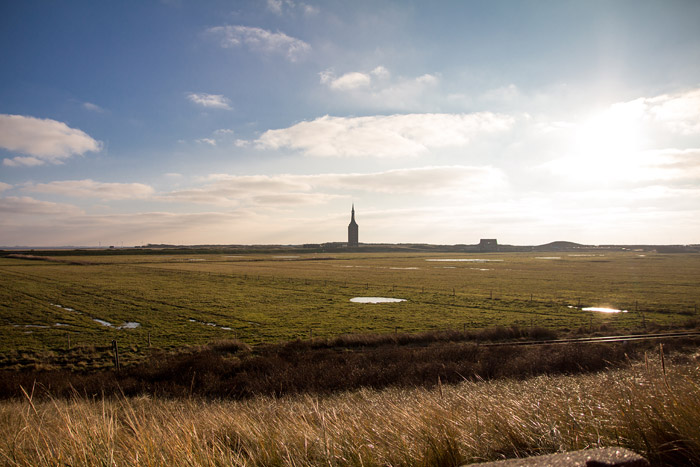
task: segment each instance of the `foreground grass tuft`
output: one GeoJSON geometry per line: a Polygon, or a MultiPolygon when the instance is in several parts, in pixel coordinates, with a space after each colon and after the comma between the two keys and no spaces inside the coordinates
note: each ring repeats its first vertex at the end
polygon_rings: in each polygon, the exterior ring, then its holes
{"type": "Polygon", "coordinates": [[[5,465],[300,465],[446,465],[534,455],[603,446],[624,446],[644,455],[655,464],[700,465],[700,371],[697,360],[691,356],[672,364],[667,357],[663,368],[658,358],[620,370],[574,376],[540,376],[526,380],[468,381],[455,385],[441,384],[433,388],[391,388],[380,391],[365,389],[325,396],[307,394],[280,398],[262,397],[239,401],[208,401],[196,398],[174,400],[145,397],[35,401],[30,392],[23,399],[0,402],[0,458],[5,465]]]}

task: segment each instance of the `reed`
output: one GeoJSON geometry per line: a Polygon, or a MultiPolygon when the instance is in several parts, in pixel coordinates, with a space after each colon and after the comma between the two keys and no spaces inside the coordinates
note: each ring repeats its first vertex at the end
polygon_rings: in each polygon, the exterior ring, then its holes
{"type": "Polygon", "coordinates": [[[382,390],[363,389],[323,396],[310,394],[281,397],[260,397],[239,401],[207,400],[196,398],[172,399],[146,397],[84,398],[35,400],[30,387],[22,400],[0,401],[0,462],[9,466],[62,465],[287,465],[306,466],[319,465],[348,466],[448,465],[534,455],[602,446],[623,446],[639,452],[655,464],[700,465],[700,372],[696,356],[675,356],[665,354],[665,371],[657,354],[623,369],[573,376],[540,376],[524,380],[465,381],[457,385],[440,384],[432,388],[390,388],[382,390]]]}

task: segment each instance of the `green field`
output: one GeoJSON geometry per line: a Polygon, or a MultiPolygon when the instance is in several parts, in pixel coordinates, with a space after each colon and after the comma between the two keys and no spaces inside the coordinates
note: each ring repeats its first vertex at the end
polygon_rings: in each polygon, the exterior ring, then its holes
{"type": "Polygon", "coordinates": [[[116,339],[128,358],[138,358],[150,345],[156,348],[171,349],[235,337],[252,344],[354,333],[409,333],[442,329],[471,330],[501,325],[536,326],[565,330],[606,326],[613,330],[635,330],[656,325],[679,325],[696,315],[700,298],[700,255],[628,252],[558,253],[494,253],[484,254],[426,253],[256,254],[90,255],[49,257],[51,261],[0,257],[0,363],[4,367],[33,352],[64,352],[70,346],[74,352],[91,345],[99,352],[116,339]],[[349,299],[359,296],[377,296],[407,299],[400,303],[372,304],[352,303],[349,299]],[[580,310],[589,306],[621,308],[629,312],[612,314],[580,310]],[[140,323],[136,328],[123,327],[125,323],[140,323]],[[94,319],[112,323],[111,328],[94,319]]]}

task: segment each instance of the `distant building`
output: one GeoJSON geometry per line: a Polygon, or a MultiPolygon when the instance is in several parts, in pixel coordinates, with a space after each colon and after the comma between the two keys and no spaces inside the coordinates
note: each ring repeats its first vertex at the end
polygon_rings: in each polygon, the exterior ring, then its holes
{"type": "Polygon", "coordinates": [[[359,244],[359,229],[358,225],[355,220],[354,204],[352,204],[351,219],[350,223],[348,227],[348,247],[357,247],[359,244]]]}
{"type": "Polygon", "coordinates": [[[498,246],[497,239],[480,239],[479,248],[480,252],[494,252],[498,251],[498,246]]]}

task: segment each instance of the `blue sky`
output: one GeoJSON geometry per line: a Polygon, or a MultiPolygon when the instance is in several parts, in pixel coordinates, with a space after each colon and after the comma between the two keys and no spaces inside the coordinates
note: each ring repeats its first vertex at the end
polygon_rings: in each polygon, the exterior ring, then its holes
{"type": "Polygon", "coordinates": [[[497,238],[504,244],[539,244],[561,239],[585,243],[700,243],[700,1],[466,1],[434,2],[261,0],[257,1],[40,1],[0,2],[0,246],[189,244],[295,244],[345,240],[351,203],[355,204],[362,242],[477,243],[480,238],[497,238]]]}

